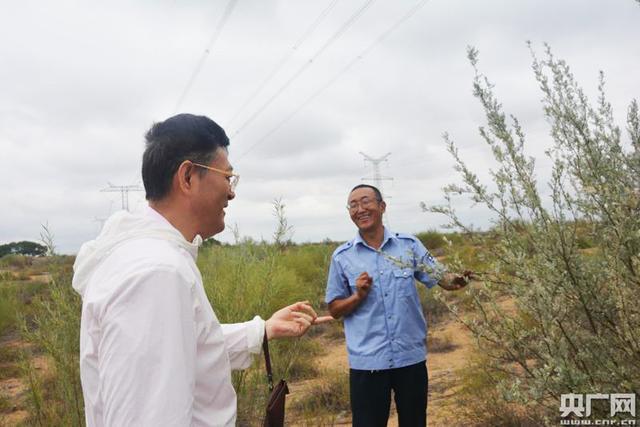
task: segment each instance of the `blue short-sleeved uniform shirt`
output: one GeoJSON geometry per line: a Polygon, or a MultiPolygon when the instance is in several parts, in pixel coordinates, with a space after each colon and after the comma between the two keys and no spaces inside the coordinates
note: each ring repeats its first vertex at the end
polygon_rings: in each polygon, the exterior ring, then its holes
{"type": "Polygon", "coordinates": [[[351,369],[374,370],[398,368],[418,363],[426,359],[426,324],[414,280],[418,280],[430,288],[438,282],[427,274],[416,269],[418,264],[424,264],[437,269],[437,262],[418,239],[408,234],[392,233],[385,228],[383,241],[379,252],[367,245],[358,233],[356,238],[338,247],[333,254],[328,277],[325,300],[327,304],[336,299],[346,298],[356,291],[356,278],[365,270],[374,280],[368,295],[352,313],[344,317],[344,324],[349,361],[351,369]],[[385,254],[402,260],[401,267],[385,256],[385,254]]]}

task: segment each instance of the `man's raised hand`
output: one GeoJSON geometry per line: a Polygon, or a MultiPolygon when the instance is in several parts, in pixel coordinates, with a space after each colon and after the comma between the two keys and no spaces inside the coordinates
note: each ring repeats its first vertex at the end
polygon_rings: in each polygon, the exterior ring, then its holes
{"type": "Polygon", "coordinates": [[[370,290],[373,283],[373,279],[369,276],[367,272],[363,272],[356,278],[356,290],[358,295],[360,299],[364,299],[368,294],[370,290]]]}

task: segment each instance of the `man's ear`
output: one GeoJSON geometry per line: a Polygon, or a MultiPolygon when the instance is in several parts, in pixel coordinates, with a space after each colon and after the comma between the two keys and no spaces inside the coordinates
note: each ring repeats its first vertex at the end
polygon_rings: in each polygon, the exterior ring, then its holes
{"type": "Polygon", "coordinates": [[[381,208],[381,212],[384,213],[385,213],[386,209],[386,203],[385,201],[381,201],[380,204],[381,208]]]}
{"type": "Polygon", "coordinates": [[[185,160],[180,165],[174,176],[174,182],[181,193],[186,194],[191,192],[193,188],[193,183],[192,179],[195,172],[195,168],[192,162],[185,160]]]}

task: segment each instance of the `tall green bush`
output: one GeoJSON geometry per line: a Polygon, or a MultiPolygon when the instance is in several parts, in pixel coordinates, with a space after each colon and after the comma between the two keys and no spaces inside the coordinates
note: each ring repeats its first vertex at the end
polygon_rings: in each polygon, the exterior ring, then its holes
{"type": "MultiPolygon", "coordinates": [[[[214,310],[222,323],[251,320],[256,314],[267,320],[274,311],[296,301],[309,300],[317,309],[321,302],[326,280],[326,259],[330,256],[332,247],[310,245],[290,247],[246,241],[238,245],[213,247],[201,254],[198,264],[203,276],[204,285],[214,310]]],[[[250,425],[262,416],[268,392],[264,364],[262,358],[256,358],[256,362],[249,370],[234,372],[233,381],[238,397],[238,417],[240,425],[250,425]]],[[[310,356],[317,352],[317,346],[308,336],[300,339],[279,340],[269,344],[275,377],[291,379],[313,376],[315,372],[310,356]]]]}
{"type": "Polygon", "coordinates": [[[55,272],[52,280],[47,286],[47,292],[41,292],[33,299],[29,316],[22,319],[22,334],[24,339],[32,345],[25,350],[22,366],[28,389],[30,415],[29,424],[41,426],[61,425],[72,426],[84,426],[84,406],[79,373],[79,341],[81,306],[80,298],[70,285],[72,273],[70,265],[62,266],[55,272]],[[34,364],[36,357],[41,357],[42,365],[38,367],[34,364]]]}
{"type": "Polygon", "coordinates": [[[554,165],[548,182],[540,183],[536,177],[535,159],[525,153],[525,130],[516,117],[506,115],[494,94],[491,82],[477,70],[477,50],[469,49],[468,56],[476,72],[473,89],[486,114],[486,126],[480,127],[480,135],[491,149],[498,166],[491,171],[491,184],[483,183],[462,157],[452,140],[445,134],[445,139],[464,184],[447,186],[445,190],[446,205],[430,207],[429,211],[448,215],[452,227],[465,231],[469,230],[452,206],[453,196],[461,194],[470,195],[473,202],[483,205],[494,214],[495,225],[490,233],[475,235],[477,239],[497,239],[498,243],[491,252],[483,285],[469,289],[479,316],[472,318],[460,315],[490,359],[481,365],[496,383],[503,399],[525,405],[529,410],[545,414],[548,422],[557,422],[561,393],[640,393],[640,249],[640,120],[637,101],[631,101],[627,117],[627,140],[615,122],[611,105],[606,99],[602,72],[599,80],[597,100],[592,104],[578,84],[565,61],[556,59],[548,47],[540,60],[532,50],[534,73],[543,95],[542,106],[551,128],[552,148],[545,153],[554,165]],[[504,304],[504,295],[515,301],[515,307],[504,304]]]}

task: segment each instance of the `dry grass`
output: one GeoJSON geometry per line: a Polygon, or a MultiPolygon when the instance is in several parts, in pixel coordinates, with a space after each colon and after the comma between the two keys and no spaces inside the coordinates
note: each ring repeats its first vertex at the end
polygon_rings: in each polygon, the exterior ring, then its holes
{"type": "Polygon", "coordinates": [[[456,349],[456,345],[449,334],[443,334],[439,336],[434,336],[433,334],[429,334],[427,341],[428,352],[432,354],[435,353],[443,353],[450,352],[456,349]]]}
{"type": "MultiPolygon", "coordinates": [[[[203,249],[199,262],[207,290],[221,321],[237,321],[249,319],[257,313],[266,317],[276,308],[297,299],[310,299],[319,312],[327,311],[323,301],[328,263],[335,245],[307,245],[278,248],[260,243],[247,242],[236,246],[220,246],[203,249]]],[[[81,404],[77,379],[77,327],[80,303],[69,287],[69,270],[59,277],[53,287],[30,280],[12,289],[21,313],[27,319],[35,360],[53,355],[63,363],[52,362],[45,372],[32,363],[24,365],[23,390],[28,390],[29,405],[21,404],[16,412],[29,407],[28,423],[36,423],[40,420],[51,425],[63,425],[72,420],[64,414],[78,413],[74,408],[81,404]]],[[[291,393],[288,399],[287,425],[337,425],[350,423],[349,404],[348,365],[342,321],[316,327],[305,339],[275,342],[272,350],[277,376],[289,380],[291,393]]],[[[429,425],[456,425],[459,401],[456,395],[462,381],[457,372],[473,349],[468,332],[458,324],[451,321],[445,305],[420,286],[425,312],[430,321],[429,352],[430,392],[429,425]]],[[[238,391],[239,425],[252,425],[261,417],[266,391],[263,360],[257,357],[255,365],[243,373],[234,373],[234,382],[238,391]]],[[[37,264],[18,258],[10,260],[12,269],[19,264],[31,272],[45,272],[53,269],[51,265],[37,264]]],[[[16,363],[19,352],[0,343],[0,362],[16,363]]],[[[0,417],[7,415],[6,408],[16,406],[15,395],[0,402],[0,417]]],[[[18,380],[17,364],[7,371],[11,380],[18,380]]],[[[389,425],[397,425],[397,419],[393,415],[389,425]]],[[[68,267],[71,260],[61,261],[68,267]]]]}

